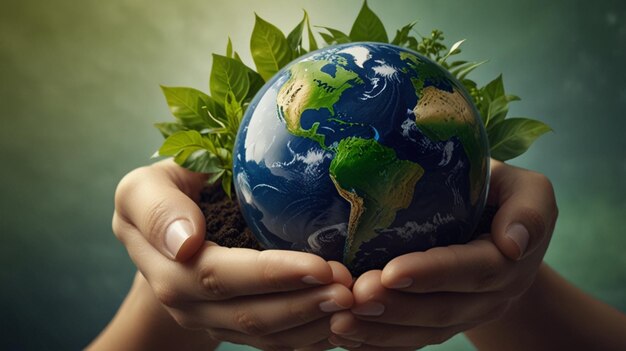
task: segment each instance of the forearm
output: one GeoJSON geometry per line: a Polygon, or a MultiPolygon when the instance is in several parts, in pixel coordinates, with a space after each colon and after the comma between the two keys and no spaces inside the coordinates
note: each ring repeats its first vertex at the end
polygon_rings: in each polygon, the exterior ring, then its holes
{"type": "Polygon", "coordinates": [[[526,293],[516,301],[502,318],[492,323],[471,330],[465,333],[480,351],[501,350],[563,350],[567,349],[620,350],[626,349],[626,316],[613,308],[591,297],[569,283],[545,264],[542,264],[535,281],[526,293]]]}
{"type": "Polygon", "coordinates": [[[173,350],[177,349],[184,350],[214,350],[220,343],[213,340],[205,332],[184,329],[178,325],[157,300],[145,279],[138,274],[129,293],[113,319],[97,338],[86,349],[91,351],[108,350],[173,350]]]}

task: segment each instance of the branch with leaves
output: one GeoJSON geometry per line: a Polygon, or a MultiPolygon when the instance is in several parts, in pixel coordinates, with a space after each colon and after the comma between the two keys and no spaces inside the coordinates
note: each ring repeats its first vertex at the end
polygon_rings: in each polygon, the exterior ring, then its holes
{"type": "MultiPolygon", "coordinates": [[[[307,13],[305,10],[303,18],[287,36],[274,25],[255,15],[255,24],[250,41],[250,50],[256,70],[246,65],[235,50],[229,37],[225,55],[213,54],[209,88],[210,94],[188,87],[161,87],[171,112],[176,121],[154,124],[166,139],[154,157],[173,157],[176,163],[193,171],[211,174],[209,184],[220,181],[226,194],[231,195],[234,142],[243,116],[251,100],[266,82],[291,61],[311,51],[318,50],[318,45],[307,13]],[[303,42],[305,34],[309,45],[306,49],[303,42]]],[[[521,99],[516,96],[505,93],[502,74],[482,87],[467,77],[470,73],[487,61],[476,62],[460,60],[450,61],[461,52],[460,47],[464,40],[458,41],[449,48],[445,45],[443,31],[434,30],[424,38],[414,31],[415,22],[408,24],[397,30],[393,40],[389,41],[385,27],[380,19],[364,1],[361,9],[348,34],[330,27],[316,26],[325,46],[364,41],[389,43],[416,51],[441,65],[464,85],[477,107],[486,128],[492,158],[505,161],[523,154],[537,138],[552,129],[544,123],[533,119],[517,117],[507,118],[510,103],[521,99]]]]}

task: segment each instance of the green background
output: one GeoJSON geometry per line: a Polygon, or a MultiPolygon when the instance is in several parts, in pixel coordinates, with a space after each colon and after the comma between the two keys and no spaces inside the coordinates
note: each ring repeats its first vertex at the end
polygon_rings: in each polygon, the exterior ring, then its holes
{"type": "MultiPolygon", "coordinates": [[[[232,37],[235,48],[249,64],[249,40],[255,12],[287,32],[296,25],[306,7],[314,24],[334,26],[347,32],[361,5],[361,1],[215,1],[81,0],[34,1],[4,1],[0,13],[0,284],[0,349],[77,349],[87,344],[109,321],[131,283],[133,267],[122,245],[113,237],[110,227],[115,185],[127,171],[150,162],[149,156],[159,147],[162,138],[150,124],[170,118],[158,84],[191,86],[207,91],[212,52],[224,53],[227,35],[232,37]]],[[[511,163],[543,172],[554,181],[561,214],[546,260],[577,285],[621,310],[626,312],[626,233],[623,222],[626,211],[626,69],[626,4],[619,1],[529,1],[499,0],[475,2],[447,1],[370,1],[370,5],[381,17],[391,35],[399,26],[418,19],[417,31],[426,35],[434,27],[444,30],[450,43],[466,37],[464,57],[472,60],[491,59],[472,76],[482,84],[503,71],[507,90],[524,98],[513,106],[511,115],[541,118],[557,131],[540,139],[530,152],[511,163]]],[[[430,350],[473,349],[462,337],[430,350]]],[[[236,346],[222,346],[223,351],[236,346]]]]}

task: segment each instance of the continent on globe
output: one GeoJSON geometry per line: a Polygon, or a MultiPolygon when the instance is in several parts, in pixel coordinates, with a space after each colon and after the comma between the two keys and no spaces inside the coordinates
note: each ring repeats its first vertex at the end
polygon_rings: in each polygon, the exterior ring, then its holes
{"type": "Polygon", "coordinates": [[[342,260],[355,275],[371,269],[379,269],[396,256],[433,247],[467,242],[471,239],[485,203],[489,173],[489,152],[484,126],[462,85],[440,66],[412,51],[392,45],[377,43],[351,43],[320,49],[296,60],[276,74],[258,93],[251,103],[242,121],[235,145],[234,183],[241,209],[249,226],[265,247],[312,252],[330,260],[342,260]]]}
{"type": "Polygon", "coordinates": [[[294,64],[290,69],[290,78],[280,89],[277,100],[280,115],[284,120],[289,131],[295,135],[314,139],[324,146],[324,135],[317,133],[319,122],[313,124],[310,129],[304,130],[300,124],[301,115],[306,110],[318,110],[324,108],[334,115],[333,107],[339,100],[344,91],[356,84],[361,84],[362,82],[356,73],[347,70],[340,66],[336,66],[328,61],[320,60],[318,61],[305,61],[294,64]]]}
{"type": "Polygon", "coordinates": [[[332,161],[329,169],[330,175],[340,195],[350,203],[351,208],[348,226],[348,236],[346,240],[344,255],[344,262],[352,262],[361,243],[376,236],[376,229],[386,229],[393,221],[398,210],[407,208],[411,202],[416,183],[423,174],[423,169],[416,163],[406,160],[399,160],[392,149],[384,146],[372,139],[365,139],[349,137],[340,142],[336,151],[336,155],[332,161]]]}
{"type": "Polygon", "coordinates": [[[470,178],[472,189],[471,200],[474,205],[480,196],[480,183],[484,181],[481,177],[486,172],[487,162],[481,157],[480,148],[481,141],[478,128],[467,128],[468,125],[472,125],[476,123],[472,114],[472,107],[464,96],[455,88],[450,92],[442,91],[431,86],[421,89],[421,97],[414,109],[416,123],[422,132],[433,140],[445,141],[455,136],[460,139],[464,149],[471,161],[470,178]]]}

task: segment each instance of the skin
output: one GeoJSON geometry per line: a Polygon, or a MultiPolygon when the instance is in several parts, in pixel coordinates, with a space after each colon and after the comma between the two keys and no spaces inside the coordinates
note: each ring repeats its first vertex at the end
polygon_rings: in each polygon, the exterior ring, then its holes
{"type": "MultiPolygon", "coordinates": [[[[510,344],[526,339],[533,342],[516,344],[520,350],[537,349],[543,340],[554,349],[563,349],[557,341],[549,344],[546,322],[564,323],[570,315],[567,309],[550,308],[549,296],[571,296],[573,306],[588,306],[573,315],[581,320],[588,318],[610,325],[623,320],[623,315],[598,302],[576,290],[541,263],[549,242],[558,211],[550,182],[539,174],[492,161],[492,179],[489,203],[500,206],[492,225],[492,232],[464,245],[457,245],[408,254],[394,259],[382,270],[366,272],[353,282],[348,270],[338,262],[327,262],[319,257],[301,252],[224,248],[204,240],[204,217],[195,203],[205,177],[185,170],[168,160],[130,172],[120,183],[116,192],[113,229],[139,270],[131,291],[113,321],[89,347],[93,350],[108,349],[121,342],[138,350],[172,349],[171,345],[186,345],[189,350],[215,348],[219,340],[245,344],[265,350],[324,350],[337,346],[361,350],[411,350],[427,345],[440,343],[462,331],[482,350],[514,349],[510,344]],[[190,223],[191,235],[171,254],[164,237],[169,225],[182,219],[190,223]],[[522,224],[528,234],[527,240],[513,240],[506,233],[512,224],[522,224]],[[534,338],[526,338],[530,326],[536,326],[534,338]]],[[[588,328],[570,323],[556,330],[578,337],[597,341],[605,328],[588,328]],[[572,333],[576,328],[596,330],[589,333],[572,333]]],[[[624,343],[626,331],[614,326],[611,341],[624,343]]]]}
{"type": "Polygon", "coordinates": [[[214,350],[220,342],[210,338],[203,330],[192,330],[183,328],[171,317],[158,300],[142,275],[137,272],[131,289],[113,319],[97,338],[86,349],[91,351],[108,350],[214,350]]]}
{"type": "Polygon", "coordinates": [[[355,281],[353,289],[355,304],[350,311],[337,313],[331,320],[334,342],[341,345],[360,344],[368,349],[400,348],[405,347],[409,349],[440,343],[459,333],[501,317],[512,303],[530,287],[547,249],[558,213],[552,186],[545,176],[492,160],[492,179],[489,202],[500,207],[492,222],[492,234],[482,236],[468,244],[434,248],[424,252],[416,252],[397,257],[380,270],[366,272],[355,281]],[[517,222],[528,229],[529,237],[526,248],[522,248],[506,234],[508,227],[517,222]]]}
{"type": "Polygon", "coordinates": [[[335,262],[327,262],[315,255],[298,252],[270,250],[264,251],[221,247],[211,242],[204,242],[204,217],[194,201],[205,177],[182,169],[169,160],[132,171],[119,183],[115,199],[116,207],[113,219],[113,231],[126,248],[131,258],[149,285],[156,298],[176,323],[184,328],[205,330],[211,338],[251,345],[264,349],[294,348],[313,344],[330,337],[328,323],[333,312],[350,308],[354,301],[349,287],[353,281],[346,268],[335,262]],[[173,255],[167,249],[164,236],[170,224],[181,219],[187,220],[193,228],[190,236],[173,255]]]}
{"type": "Polygon", "coordinates": [[[568,282],[543,263],[533,284],[505,314],[497,322],[483,325],[469,331],[465,334],[479,350],[486,351],[508,350],[512,351],[535,350],[539,351],[560,350],[596,350],[611,351],[626,350],[626,315],[588,295],[568,282]]]}

